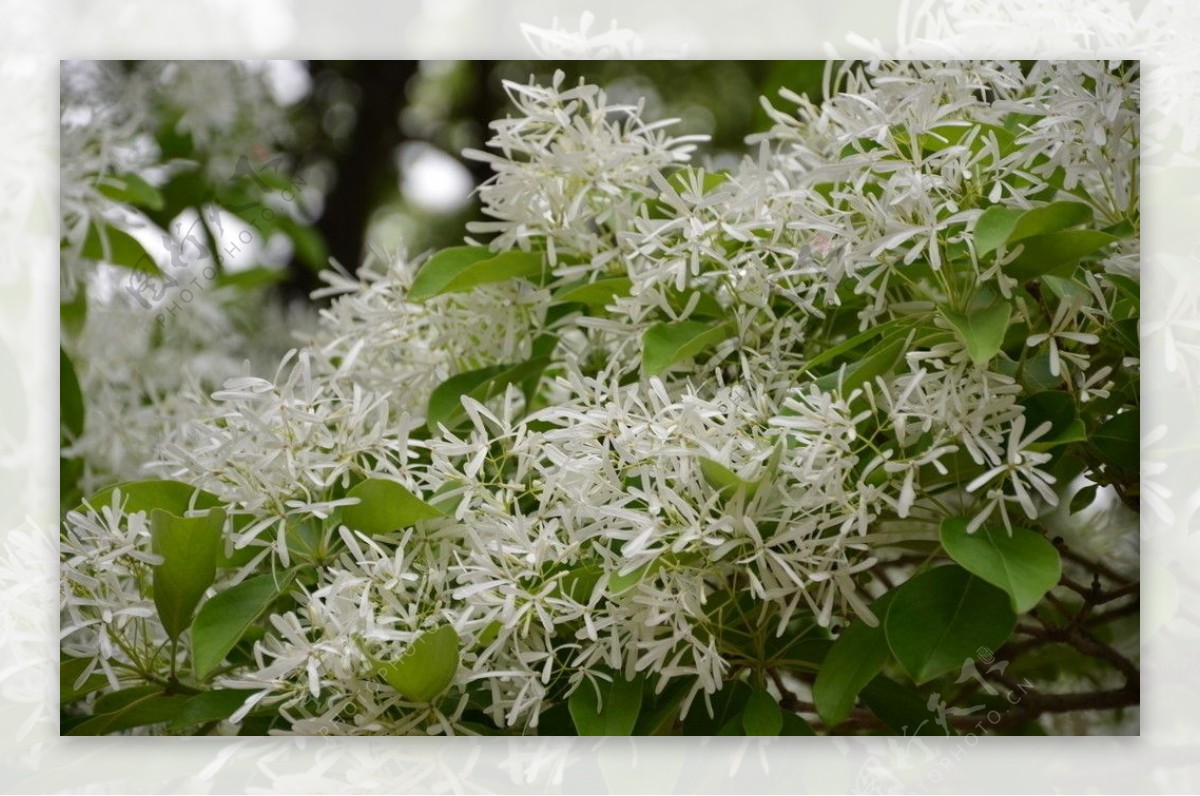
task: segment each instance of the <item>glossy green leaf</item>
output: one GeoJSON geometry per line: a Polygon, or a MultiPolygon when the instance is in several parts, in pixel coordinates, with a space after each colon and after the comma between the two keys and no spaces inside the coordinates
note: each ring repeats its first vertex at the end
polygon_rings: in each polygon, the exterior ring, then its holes
{"type": "Polygon", "coordinates": [[[59,682],[60,686],[60,704],[66,704],[78,700],[90,693],[105,688],[109,687],[108,678],[97,668],[80,682],[80,679],[93,661],[89,659],[64,657],[60,662],[59,682]]]}
{"type": "Polygon", "coordinates": [[[568,700],[568,709],[579,736],[628,736],[633,733],[642,705],[643,680],[640,676],[631,682],[615,675],[611,682],[599,679],[581,681],[568,700]]]}
{"type": "Polygon", "coordinates": [[[285,268],[262,266],[258,266],[234,272],[224,271],[218,274],[213,286],[220,287],[230,287],[247,291],[273,286],[288,278],[289,273],[285,268]]]}
{"type": "Polygon", "coordinates": [[[316,272],[326,269],[329,265],[329,257],[327,245],[324,238],[318,229],[313,226],[302,223],[285,214],[279,214],[276,218],[276,226],[290,238],[294,247],[297,260],[316,272]]]}
{"type": "Polygon", "coordinates": [[[951,727],[943,728],[938,722],[938,714],[929,708],[928,700],[911,687],[903,685],[886,677],[877,676],[862,689],[862,702],[897,734],[907,736],[936,736],[955,735],[951,727]]]}
{"type": "Polygon", "coordinates": [[[1070,393],[1062,390],[1045,390],[1027,396],[1021,400],[1026,419],[1026,429],[1031,431],[1046,422],[1050,422],[1051,428],[1038,442],[1051,440],[1071,432],[1073,424],[1078,420],[1078,412],[1075,400],[1070,393]]]}
{"type": "Polygon", "coordinates": [[[706,323],[691,320],[656,324],[643,333],[642,363],[644,372],[650,376],[659,375],[673,365],[696,355],[733,335],[733,327],[726,323],[706,323]]]}
{"type": "Polygon", "coordinates": [[[1015,259],[1004,266],[1005,274],[1023,282],[1048,274],[1068,274],[1078,260],[1099,250],[1118,239],[1113,236],[1099,231],[1082,229],[1064,231],[1043,235],[1037,235],[1020,240],[1023,250],[1015,259]]]}
{"type": "Polygon", "coordinates": [[[1122,468],[1136,470],[1140,463],[1140,413],[1137,408],[1114,416],[1103,423],[1092,435],[1091,441],[1100,452],[1105,461],[1122,468]]]}
{"type": "Polygon", "coordinates": [[[1097,496],[1098,488],[1098,484],[1090,484],[1078,490],[1072,498],[1069,507],[1069,514],[1075,514],[1081,512],[1091,506],[1095,501],[1097,496]]]}
{"type": "Polygon", "coordinates": [[[481,285],[501,282],[516,278],[535,279],[541,277],[545,270],[545,257],[542,252],[535,251],[527,252],[514,250],[500,253],[488,259],[475,263],[459,272],[442,287],[441,293],[465,292],[481,285]]]}
{"type": "Polygon", "coordinates": [[[350,528],[368,534],[384,533],[400,528],[408,527],[419,521],[441,518],[445,516],[441,510],[419,498],[400,483],[386,479],[367,479],[348,491],[346,498],[359,498],[359,504],[343,506],[341,519],[350,528]]]}
{"type": "Polygon", "coordinates": [[[862,332],[836,345],[824,349],[803,364],[799,372],[804,373],[850,353],[863,344],[887,332],[890,333],[899,327],[912,325],[922,319],[925,315],[898,318],[873,326],[862,332]]]}
{"type": "Polygon", "coordinates": [[[1120,294],[1131,300],[1136,305],[1140,305],[1140,284],[1126,275],[1106,273],[1104,277],[1115,286],[1120,294]]]}
{"type": "Polygon", "coordinates": [[[432,391],[426,411],[426,424],[430,430],[436,432],[441,424],[451,429],[455,427],[466,418],[466,411],[462,404],[462,396],[468,396],[482,403],[501,393],[511,384],[525,384],[540,377],[550,361],[548,356],[540,356],[521,363],[496,365],[456,375],[446,380],[432,391]]]}
{"type": "Polygon", "coordinates": [[[215,578],[217,556],[221,544],[225,513],[220,509],[213,509],[203,516],[191,518],[183,518],[158,508],[150,512],[152,551],[163,558],[163,562],[153,567],[153,588],[155,605],[164,628],[172,639],[177,639],[190,625],[195,608],[215,578]]]}
{"type": "Polygon", "coordinates": [[[1041,284],[1051,294],[1059,299],[1064,299],[1069,302],[1080,301],[1086,304],[1089,300],[1090,292],[1088,287],[1072,277],[1058,276],[1047,274],[1041,278],[1041,284]]]}
{"type": "Polygon", "coordinates": [[[881,340],[860,360],[823,376],[814,382],[822,391],[832,391],[840,389],[841,393],[846,396],[863,384],[889,372],[895,367],[902,357],[911,333],[902,329],[886,336],[881,340]]]}
{"type": "Polygon", "coordinates": [[[111,226],[94,221],[89,227],[81,253],[84,258],[100,261],[156,275],[161,275],[161,271],[154,260],[140,243],[128,233],[111,226]]]}
{"type": "Polygon", "coordinates": [[[774,697],[762,687],[754,689],[747,701],[743,713],[743,727],[747,736],[778,736],[783,728],[783,712],[774,697]]]}
{"type": "Polygon", "coordinates": [[[1091,206],[1082,202],[1068,201],[1060,201],[1033,208],[1022,213],[1014,226],[1007,239],[1008,248],[1012,248],[1015,243],[1032,237],[1056,233],[1085,223],[1091,219],[1093,214],[1091,206]]]}
{"type": "Polygon", "coordinates": [[[678,716],[683,701],[690,692],[694,684],[695,677],[674,677],[669,680],[662,692],[650,698],[650,686],[644,686],[644,692],[647,698],[643,703],[633,734],[644,736],[657,735],[669,730],[678,716]]]}
{"type": "Polygon", "coordinates": [[[545,271],[545,256],[540,252],[526,252],[515,250],[496,254],[485,247],[461,246],[445,249],[435,254],[420,270],[415,278],[408,297],[410,301],[418,302],[442,294],[467,291],[479,285],[504,281],[514,278],[529,278],[539,276],[545,271]]]}
{"type": "Polygon", "coordinates": [[[743,490],[747,500],[755,496],[759,485],[759,481],[750,481],[742,478],[724,465],[705,456],[698,456],[702,475],[710,486],[717,490],[722,497],[727,499],[736,494],[739,490],[743,490]]]}
{"type": "Polygon", "coordinates": [[[462,373],[449,378],[436,387],[432,392],[427,406],[426,423],[430,430],[436,432],[440,424],[451,428],[465,416],[465,411],[461,405],[461,396],[468,395],[474,390],[487,384],[493,379],[510,368],[506,365],[496,365],[462,373]]]}
{"type": "Polygon", "coordinates": [[[782,727],[779,735],[784,736],[816,736],[816,733],[812,726],[802,717],[789,711],[784,711],[782,715],[782,727]]]}
{"type": "Polygon", "coordinates": [[[197,725],[220,721],[228,718],[244,705],[246,699],[259,692],[253,690],[239,689],[217,689],[196,694],[186,700],[171,721],[169,729],[173,731],[180,731],[197,725]]]}
{"type": "Polygon", "coordinates": [[[400,659],[394,662],[378,662],[378,669],[388,683],[407,699],[414,702],[431,702],[444,691],[453,681],[458,669],[460,653],[460,639],[453,627],[445,625],[433,630],[425,631],[412,642],[400,659]]]}
{"type": "Polygon", "coordinates": [[[164,198],[161,192],[138,175],[131,173],[126,173],[118,176],[105,178],[97,186],[98,191],[111,199],[115,201],[153,210],[161,210],[164,206],[164,198]]]}
{"type": "Polygon", "coordinates": [[[85,420],[85,407],[79,382],[73,363],[64,350],[60,348],[60,425],[64,438],[71,440],[77,439],[83,432],[85,420]]]}
{"type": "Polygon", "coordinates": [[[975,225],[974,232],[976,255],[981,258],[999,248],[1006,243],[1023,211],[1016,209],[998,206],[994,206],[986,209],[978,218],[975,225]]]}
{"type": "Polygon", "coordinates": [[[973,533],[967,533],[968,522],[960,517],[944,520],[940,529],[940,539],[948,555],[970,573],[1002,589],[1009,595],[1015,613],[1025,613],[1037,605],[1048,591],[1056,585],[1061,575],[1061,560],[1057,549],[1043,536],[1029,529],[1013,527],[1011,533],[1003,527],[980,527],[973,533]]]}
{"type": "Polygon", "coordinates": [[[1007,594],[957,566],[939,566],[918,575],[897,589],[884,622],[886,636],[891,652],[918,685],[960,667],[982,648],[996,649],[1009,637],[1017,621],[1007,594]]]}
{"type": "Polygon", "coordinates": [[[435,253],[421,268],[416,275],[408,295],[409,301],[418,302],[440,294],[448,283],[457,275],[476,263],[489,259],[493,254],[488,248],[477,246],[459,246],[444,249],[435,253]]]}
{"type": "Polygon", "coordinates": [[[560,578],[559,584],[562,595],[577,602],[586,604],[590,599],[596,586],[604,575],[604,570],[596,564],[577,565],[569,570],[560,578]]]}
{"type": "Polygon", "coordinates": [[[646,576],[655,572],[662,566],[657,559],[642,565],[622,574],[615,571],[609,575],[606,584],[607,592],[612,596],[619,596],[641,582],[646,576]]]}
{"type": "Polygon", "coordinates": [[[125,693],[116,691],[112,696],[121,695],[121,701],[111,700],[104,704],[97,702],[97,712],[89,719],[71,728],[65,734],[71,736],[92,736],[109,734],[137,727],[168,722],[176,716],[189,698],[183,695],[167,695],[157,685],[127,689],[125,693]]]}
{"type": "Polygon", "coordinates": [[[212,674],[251,626],[286,589],[292,580],[292,572],[279,575],[270,573],[251,578],[216,594],[201,606],[191,626],[193,671],[198,679],[205,680],[212,674]]]}
{"type": "Polygon", "coordinates": [[[985,365],[1000,351],[1011,315],[1012,305],[1005,300],[981,309],[971,309],[962,314],[944,307],[941,312],[951,324],[960,340],[966,347],[969,356],[976,365],[985,365]]]}
{"type": "MultiPolygon", "coordinates": [[[[217,507],[221,503],[216,496],[188,484],[171,480],[147,480],[134,482],[124,482],[100,491],[88,498],[88,503],[95,509],[111,505],[114,492],[119,491],[126,514],[149,512],[157,508],[177,516],[182,516],[193,508],[201,510],[217,507]]],[[[81,505],[77,510],[84,510],[81,505]]]]}
{"type": "Polygon", "coordinates": [[[720,734],[722,728],[736,721],[736,726],[741,730],[740,711],[749,699],[752,689],[747,683],[741,680],[725,681],[719,691],[708,697],[703,694],[698,694],[691,704],[682,722],[683,735],[695,735],[708,736],[720,734]],[[708,706],[711,702],[711,714],[708,706]]]}
{"type": "Polygon", "coordinates": [[[60,313],[61,335],[62,339],[76,338],[81,334],[86,323],[88,312],[88,293],[86,284],[78,284],[74,295],[71,299],[60,298],[60,313]]]}
{"type": "Polygon", "coordinates": [[[882,623],[895,592],[890,590],[872,603],[872,611],[880,621],[874,628],[860,620],[852,621],[833,643],[819,669],[812,688],[813,701],[822,720],[831,727],[843,722],[849,714],[860,692],[883,668],[891,655],[882,623]]]}
{"type": "Polygon", "coordinates": [[[680,290],[671,286],[663,293],[669,305],[676,314],[680,314],[692,304],[692,308],[686,319],[725,319],[726,311],[711,293],[698,290],[680,290]]]}
{"type": "Polygon", "coordinates": [[[585,304],[592,309],[602,309],[612,303],[615,298],[629,295],[631,288],[631,280],[627,277],[613,277],[590,282],[578,283],[565,286],[555,291],[552,298],[556,302],[573,302],[585,304]]]}

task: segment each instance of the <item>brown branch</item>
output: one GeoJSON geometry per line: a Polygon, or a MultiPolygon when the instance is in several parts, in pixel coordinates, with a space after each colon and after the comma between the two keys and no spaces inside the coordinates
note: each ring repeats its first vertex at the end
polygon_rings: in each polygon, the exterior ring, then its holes
{"type": "Polygon", "coordinates": [[[1128,584],[1132,582],[1130,578],[1119,573],[1101,562],[1089,559],[1082,555],[1071,550],[1061,537],[1057,537],[1052,541],[1063,557],[1077,564],[1094,573],[1097,572],[1112,581],[1122,584],[1128,584]]]}

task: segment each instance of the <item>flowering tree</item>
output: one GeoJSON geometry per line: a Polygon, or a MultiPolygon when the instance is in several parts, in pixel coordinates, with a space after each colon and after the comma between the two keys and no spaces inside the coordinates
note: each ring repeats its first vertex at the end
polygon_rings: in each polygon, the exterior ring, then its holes
{"type": "Polygon", "coordinates": [[[414,258],[373,256],[354,274],[334,267],[315,298],[333,298],[308,337],[271,371],[175,391],[147,462],[159,478],[86,486],[86,499],[69,501],[61,532],[64,732],[376,734],[713,734],[1115,732],[1137,701],[1138,322],[1138,65],[1128,63],[956,62],[829,65],[823,103],[785,89],[735,168],[711,170],[693,160],[703,140],[558,72],[550,83],[506,83],[514,112],[492,124],[487,150],[467,152],[493,173],[478,189],[487,219],[469,225],[467,243],[414,258]]]}

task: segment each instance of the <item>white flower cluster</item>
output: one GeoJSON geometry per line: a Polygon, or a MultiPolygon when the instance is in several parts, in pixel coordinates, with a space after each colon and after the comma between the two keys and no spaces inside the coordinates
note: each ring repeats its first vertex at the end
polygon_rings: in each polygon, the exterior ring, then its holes
{"type": "MultiPolygon", "coordinates": [[[[872,624],[870,570],[891,542],[928,538],[956,506],[980,524],[1036,517],[1058,499],[1043,443],[1050,425],[1028,428],[1016,372],[976,362],[933,310],[981,291],[1012,297],[1022,285],[973,255],[973,225],[989,203],[1024,210],[1058,192],[1089,203],[1099,219],[1115,225],[1136,202],[1136,69],[1115,64],[870,63],[831,74],[830,98],[819,107],[794,94],[795,115],[768,107],[774,125],[732,173],[687,167],[697,137],[672,137],[633,106],[611,106],[596,86],[505,84],[518,115],[494,123],[487,160],[496,172],[480,189],[493,251],[545,250],[550,274],[414,301],[409,296],[420,260],[326,276],[334,300],[310,346],[286,358],[275,379],[232,379],[160,448],[159,471],[214,493],[238,521],[230,546],[255,549],[262,567],[298,565],[289,539],[305,522],[323,528],[334,552],[295,588],[296,609],[273,616],[255,659],[221,682],[259,691],[235,719],[261,703],[278,705],[292,732],[334,734],[469,733],[479,712],[501,727],[536,730],[540,712],[594,679],[652,673],[659,689],[678,677],[692,683],[685,706],[742,671],[730,630],[746,619],[778,636],[855,615],[872,624]],[[379,676],[379,661],[400,660],[420,633],[451,626],[461,641],[461,663],[445,698],[430,704],[407,701],[379,676]],[[445,515],[386,533],[366,534],[342,521],[348,490],[367,477],[396,481],[445,515]],[[809,363],[840,342],[883,325],[893,337],[896,364],[857,379],[847,364],[818,380],[809,363]],[[461,399],[460,422],[426,423],[431,398],[448,377],[530,361],[540,355],[548,366],[461,399]],[[650,375],[641,371],[646,334],[665,323],[719,331],[713,344],[650,375]],[[586,311],[560,308],[561,291],[610,289],[586,311]]],[[[1088,359],[1115,289],[1094,277],[1071,293],[1026,345],[1068,389],[1102,389],[1088,359]]],[[[1136,241],[1103,256],[1101,270],[1136,276],[1136,241]]],[[[138,533],[142,518],[103,515],[116,538],[138,533]]],[[[108,553],[99,547],[73,555],[67,569],[93,567],[108,553]]],[[[1032,327],[1043,308],[1021,299],[1013,315],[1032,327]]],[[[66,519],[77,535],[99,520],[93,511],[66,519]]],[[[143,605],[144,595],[112,589],[113,604],[143,605]]]]}
{"type": "Polygon", "coordinates": [[[64,62],[61,86],[61,292],[79,321],[63,335],[62,346],[74,362],[88,420],[80,437],[66,440],[62,454],[83,464],[78,484],[85,494],[114,482],[146,478],[145,466],[167,433],[200,410],[196,397],[212,391],[250,360],[256,369],[266,367],[289,347],[290,334],[313,325],[303,309],[286,309],[277,302],[260,302],[217,282],[213,251],[196,252],[206,220],[198,218],[181,241],[180,221],[161,229],[128,200],[126,178],[157,187],[200,164],[167,156],[160,144],[162,136],[189,135],[197,139],[188,152],[201,158],[205,167],[230,181],[236,158],[267,151],[286,136],[286,110],[271,97],[262,68],[237,62],[146,62],[128,67],[112,62],[64,62]],[[144,247],[148,261],[114,266],[84,249],[89,237],[100,239],[103,253],[111,253],[105,238],[128,231],[144,247]]]}

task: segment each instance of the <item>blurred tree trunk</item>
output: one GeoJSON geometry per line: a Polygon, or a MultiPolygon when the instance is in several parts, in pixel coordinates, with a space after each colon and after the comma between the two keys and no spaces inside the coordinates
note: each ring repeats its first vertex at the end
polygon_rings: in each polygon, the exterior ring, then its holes
{"type": "MultiPolygon", "coordinates": [[[[344,62],[310,61],[309,70],[315,83],[320,73],[331,69],[360,89],[355,124],[348,140],[332,154],[335,182],[325,198],[324,211],[315,225],[327,244],[329,255],[350,271],[357,269],[365,253],[365,236],[371,212],[378,204],[380,196],[396,181],[396,170],[393,154],[403,138],[399,125],[399,115],[406,102],[406,88],[418,69],[417,61],[366,61],[344,62]]],[[[293,292],[307,294],[320,285],[315,274],[300,264],[293,263],[289,287],[293,292]]]]}

